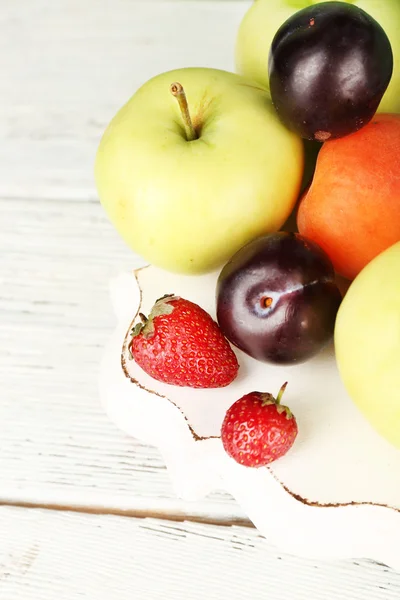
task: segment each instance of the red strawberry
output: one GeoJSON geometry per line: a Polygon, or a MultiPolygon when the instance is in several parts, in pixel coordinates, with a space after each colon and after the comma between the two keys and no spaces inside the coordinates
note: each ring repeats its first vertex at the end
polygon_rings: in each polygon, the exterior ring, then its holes
{"type": "Polygon", "coordinates": [[[177,296],[167,295],[155,302],[148,319],[140,313],[141,323],[136,324],[131,333],[133,337],[130,347],[131,356],[146,373],[156,379],[169,384],[199,388],[214,388],[226,386],[234,380],[237,375],[239,366],[236,356],[216,323],[209,314],[196,304],[177,296]]]}
{"type": "Polygon", "coordinates": [[[294,442],[298,432],[296,420],[289,408],[280,404],[281,397],[288,383],[284,383],[275,399],[271,393],[252,392],[239,399],[228,409],[222,425],[221,434],[222,442],[227,454],[243,465],[249,467],[260,467],[268,464],[282,456],[290,449],[294,442]]]}

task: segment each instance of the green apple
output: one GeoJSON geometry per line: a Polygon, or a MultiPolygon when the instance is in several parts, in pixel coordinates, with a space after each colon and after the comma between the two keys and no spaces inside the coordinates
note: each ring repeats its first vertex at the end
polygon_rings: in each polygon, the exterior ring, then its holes
{"type": "MultiPolygon", "coordinates": [[[[322,0],[256,0],[245,15],[240,26],[236,43],[236,67],[238,72],[265,87],[269,88],[268,73],[268,59],[271,43],[279,27],[291,16],[300,9],[320,3],[322,0]]],[[[378,112],[400,112],[400,0],[345,0],[369,13],[384,29],[391,43],[394,57],[394,69],[392,79],[379,107],[378,112]]]]}
{"type": "Polygon", "coordinates": [[[161,74],[145,83],[111,121],[100,143],[95,163],[95,176],[100,199],[110,219],[129,246],[148,261],[169,271],[192,274],[210,271],[222,265],[243,245],[259,235],[279,229],[290,213],[297,199],[302,178],[304,157],[301,140],[282,126],[265,91],[236,74],[205,68],[187,68],[161,74]]]}
{"type": "Polygon", "coordinates": [[[400,448],[400,264],[400,241],[371,261],[360,273],[352,283],[339,308],[335,329],[335,346],[337,362],[342,380],[350,396],[368,419],[374,428],[391,443],[400,448]]]}

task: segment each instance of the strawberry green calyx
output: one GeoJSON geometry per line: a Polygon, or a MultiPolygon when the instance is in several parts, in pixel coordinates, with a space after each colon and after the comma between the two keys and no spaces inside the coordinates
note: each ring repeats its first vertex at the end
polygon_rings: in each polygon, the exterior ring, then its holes
{"type": "Polygon", "coordinates": [[[171,314],[175,308],[171,303],[171,302],[180,298],[172,294],[166,294],[155,301],[148,318],[143,313],[139,313],[140,322],[136,323],[131,332],[131,336],[135,337],[142,333],[145,338],[150,338],[154,333],[154,319],[159,316],[171,314]]]}
{"type": "Polygon", "coordinates": [[[138,335],[144,330],[146,325],[147,325],[148,321],[147,317],[142,313],[139,313],[139,317],[141,322],[135,324],[131,331],[131,335],[132,337],[136,337],[138,335]]]}
{"type": "Polygon", "coordinates": [[[289,419],[293,418],[293,414],[288,407],[280,403],[288,382],[285,382],[281,387],[276,397],[276,398],[270,393],[265,393],[261,394],[261,398],[262,406],[275,405],[279,414],[286,413],[286,418],[289,419]]]}

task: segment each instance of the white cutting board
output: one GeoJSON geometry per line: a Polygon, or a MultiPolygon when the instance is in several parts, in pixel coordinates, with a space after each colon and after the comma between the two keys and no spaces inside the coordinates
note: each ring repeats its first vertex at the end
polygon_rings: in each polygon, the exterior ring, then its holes
{"type": "Polygon", "coordinates": [[[130,360],[130,379],[124,366],[128,358],[125,340],[139,310],[147,314],[155,300],[166,293],[173,293],[198,303],[215,318],[215,290],[218,273],[199,276],[180,276],[149,266],[135,272],[123,274],[111,282],[112,299],[118,322],[115,332],[105,350],[100,372],[100,395],[107,414],[124,432],[159,448],[165,460],[177,494],[185,500],[197,500],[215,489],[223,489],[232,494],[261,533],[283,550],[305,556],[336,558],[370,558],[400,569],[400,452],[379,437],[349,399],[339,378],[332,346],[307,363],[294,366],[272,366],[256,361],[235,348],[240,364],[239,377],[227,388],[202,390],[175,387],[155,381],[130,360]],[[284,381],[288,381],[284,402],[290,406],[298,421],[299,435],[291,451],[268,468],[252,469],[241,466],[226,455],[219,437],[221,424],[228,407],[244,394],[255,390],[276,393],[284,381]]]}

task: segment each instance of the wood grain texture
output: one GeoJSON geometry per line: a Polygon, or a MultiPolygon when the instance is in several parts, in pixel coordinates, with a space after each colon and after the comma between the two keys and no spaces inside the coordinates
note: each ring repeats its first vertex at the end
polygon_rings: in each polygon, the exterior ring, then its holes
{"type": "Polygon", "coordinates": [[[0,599],[47,600],[94,600],[116,598],[120,600],[170,599],[177,600],[195,600],[227,598],[231,600],[240,600],[244,598],[278,600],[325,600],[336,598],[343,600],[398,600],[400,593],[400,574],[366,561],[352,565],[346,562],[331,563],[302,560],[283,554],[278,554],[255,530],[238,527],[226,527],[189,523],[168,523],[154,519],[138,519],[108,516],[81,515],[40,510],[1,508],[0,514],[0,599]]]}
{"type": "MultiPolygon", "coordinates": [[[[185,515],[189,509],[176,500],[159,453],[122,435],[109,423],[98,405],[97,372],[101,351],[114,323],[108,292],[108,279],[120,270],[138,267],[140,261],[119,240],[98,205],[93,180],[93,161],[98,142],[109,119],[142,82],[157,73],[177,66],[200,65],[234,68],[231,50],[236,27],[246,7],[240,3],[191,2],[189,15],[199,27],[187,29],[189,5],[181,2],[147,2],[62,0],[54,4],[48,0],[24,1],[2,7],[0,118],[1,273],[0,278],[1,337],[0,364],[2,383],[0,439],[1,501],[28,502],[135,511],[165,511],[185,515]]],[[[208,508],[191,506],[194,516],[212,512],[224,519],[243,515],[225,495],[216,494],[208,508]]]]}
{"type": "MultiPolygon", "coordinates": [[[[101,513],[129,511],[136,514],[153,513],[175,518],[206,518],[224,522],[244,516],[229,496],[217,493],[200,503],[182,503],[175,498],[160,453],[121,434],[105,417],[99,405],[96,386],[98,365],[103,345],[115,326],[106,284],[112,275],[139,266],[140,260],[127,250],[107,221],[97,202],[92,173],[94,156],[102,131],[115,112],[144,80],[164,70],[194,65],[233,69],[233,41],[240,21],[251,1],[197,1],[64,0],[23,0],[2,3],[0,14],[0,270],[0,502],[47,505],[101,513]]],[[[340,598],[344,600],[391,600],[399,597],[399,577],[382,566],[365,563],[317,563],[279,555],[253,529],[181,524],[93,514],[0,507],[0,600],[43,600],[191,598],[261,598],[293,600],[340,598]]]]}
{"type": "Polygon", "coordinates": [[[2,199],[0,203],[2,234],[0,238],[1,273],[0,294],[1,323],[0,332],[0,379],[2,383],[0,410],[0,501],[65,505],[135,511],[175,511],[178,516],[188,514],[226,519],[244,518],[243,513],[226,494],[214,494],[208,503],[189,506],[176,499],[163,463],[157,450],[143,445],[120,433],[106,418],[100,405],[97,387],[98,368],[104,345],[115,324],[108,293],[108,280],[122,269],[132,269],[144,263],[125,247],[109,224],[97,202],[2,199]]]}
{"type": "Polygon", "coordinates": [[[202,66],[234,70],[233,52],[237,28],[251,1],[177,1],[77,0],[20,0],[16,2],[3,2],[1,8],[0,71],[2,75],[0,82],[0,195],[35,198],[79,198],[85,200],[96,197],[92,174],[95,151],[105,127],[116,111],[149,78],[164,71],[187,66],[202,66]]]}

